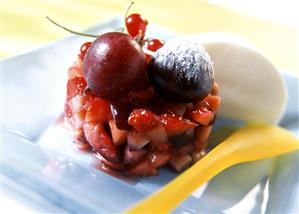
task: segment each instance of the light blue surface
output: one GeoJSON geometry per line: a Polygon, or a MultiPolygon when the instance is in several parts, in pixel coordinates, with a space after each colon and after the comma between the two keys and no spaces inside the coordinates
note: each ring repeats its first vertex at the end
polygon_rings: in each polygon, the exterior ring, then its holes
{"type": "MultiPolygon", "coordinates": [[[[129,207],[158,189],[177,175],[168,169],[163,169],[159,176],[140,179],[135,178],[117,179],[98,170],[92,165],[93,159],[90,155],[75,150],[62,133],[61,137],[50,125],[60,116],[64,104],[67,70],[74,60],[81,44],[89,39],[76,36],[72,36],[31,52],[22,55],[7,59],[3,61],[3,127],[1,131],[3,142],[3,172],[3,185],[4,193],[37,211],[50,212],[70,212],[74,213],[91,212],[113,213],[122,211],[129,207]]],[[[174,212],[179,213],[282,213],[298,212],[299,189],[298,178],[299,167],[298,152],[294,152],[277,158],[237,165],[226,170],[198,190],[179,206],[174,212]]],[[[289,94],[289,98],[286,114],[280,124],[299,135],[298,79],[288,75],[284,75],[289,94]]],[[[157,27],[150,27],[148,34],[167,40],[175,35],[157,27]]],[[[113,20],[91,30],[104,31],[117,28],[121,23],[117,20],[113,20]]],[[[218,128],[224,124],[236,125],[235,121],[231,121],[219,119],[217,123],[218,128]]]]}

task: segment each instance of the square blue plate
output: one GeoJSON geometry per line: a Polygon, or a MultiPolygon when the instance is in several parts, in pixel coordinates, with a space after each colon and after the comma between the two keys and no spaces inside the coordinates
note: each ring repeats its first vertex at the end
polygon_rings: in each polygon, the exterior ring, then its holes
{"type": "MultiPolygon", "coordinates": [[[[76,58],[80,45],[89,39],[83,37],[71,36],[33,51],[17,56],[3,60],[3,104],[3,126],[1,132],[3,142],[2,149],[2,165],[3,187],[4,193],[35,211],[43,212],[102,213],[116,213],[121,212],[157,190],[178,174],[163,168],[159,176],[139,179],[121,175],[111,176],[96,167],[95,159],[90,154],[78,151],[72,146],[70,138],[64,131],[53,124],[61,114],[64,106],[67,76],[67,70],[76,58]]],[[[202,187],[197,190],[173,212],[175,213],[292,213],[299,213],[297,202],[299,198],[299,187],[298,174],[299,170],[298,151],[272,159],[237,165],[226,170],[202,187]]],[[[280,125],[287,128],[298,135],[299,130],[298,113],[298,79],[289,75],[283,74],[289,93],[288,107],[280,125]]],[[[102,32],[118,28],[122,24],[119,18],[92,28],[89,32],[102,32]]],[[[147,34],[166,40],[170,39],[176,35],[159,27],[151,26],[147,34]]],[[[220,128],[224,123],[226,128],[222,128],[222,135],[232,127],[235,123],[231,121],[219,119],[216,125],[220,128]]],[[[212,139],[219,138],[220,132],[214,131],[212,139]]]]}

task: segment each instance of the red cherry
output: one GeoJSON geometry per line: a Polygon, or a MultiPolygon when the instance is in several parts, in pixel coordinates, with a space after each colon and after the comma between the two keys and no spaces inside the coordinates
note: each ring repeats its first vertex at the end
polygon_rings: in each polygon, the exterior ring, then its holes
{"type": "Polygon", "coordinates": [[[139,14],[130,14],[126,19],[126,27],[129,34],[133,37],[137,36],[139,33],[139,31],[142,31],[143,36],[144,35],[146,31],[147,24],[148,24],[147,20],[146,20],[139,14]]]}
{"type": "Polygon", "coordinates": [[[132,91],[138,91],[148,88],[147,71],[146,69],[147,65],[145,57],[140,45],[129,35],[121,32],[111,32],[100,35],[91,45],[83,61],[83,73],[88,86],[95,95],[111,101],[119,102],[119,100],[128,95],[132,91]]]}
{"type": "MultiPolygon", "coordinates": [[[[164,45],[164,41],[157,39],[149,39],[151,40],[147,40],[147,49],[154,52],[156,51],[164,45]]],[[[148,54],[146,54],[146,59],[148,63],[151,59],[151,56],[148,54]]]]}
{"type": "Polygon", "coordinates": [[[147,49],[151,51],[155,51],[162,47],[164,45],[164,41],[157,39],[151,39],[147,41],[147,49]]]}
{"type": "Polygon", "coordinates": [[[87,42],[83,44],[80,48],[80,52],[79,57],[83,60],[85,56],[87,51],[91,45],[93,43],[91,42],[87,42]]]}

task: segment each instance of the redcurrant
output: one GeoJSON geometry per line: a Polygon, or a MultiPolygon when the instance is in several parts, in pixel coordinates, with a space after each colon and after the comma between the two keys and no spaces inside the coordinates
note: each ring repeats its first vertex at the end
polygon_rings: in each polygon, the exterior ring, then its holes
{"type": "MultiPolygon", "coordinates": [[[[148,45],[146,46],[148,50],[155,52],[156,51],[164,45],[164,41],[157,39],[149,39],[151,40],[147,40],[146,44],[148,45]]],[[[151,56],[148,54],[146,54],[146,59],[148,63],[151,59],[151,56]]]]}
{"type": "Polygon", "coordinates": [[[80,52],[79,57],[83,60],[85,56],[87,51],[91,45],[93,43],[91,42],[85,42],[80,48],[80,52]]]}
{"type": "Polygon", "coordinates": [[[148,24],[147,20],[146,20],[139,14],[130,14],[126,19],[126,27],[129,34],[133,37],[137,36],[138,35],[141,30],[143,35],[144,35],[146,31],[147,24],[148,24]]]}

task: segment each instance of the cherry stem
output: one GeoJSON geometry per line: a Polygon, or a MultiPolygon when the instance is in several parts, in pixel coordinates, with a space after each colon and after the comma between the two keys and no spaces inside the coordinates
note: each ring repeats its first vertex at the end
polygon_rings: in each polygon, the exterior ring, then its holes
{"type": "Polygon", "coordinates": [[[73,34],[84,36],[89,37],[97,38],[99,36],[97,35],[89,34],[77,32],[69,29],[59,24],[47,16],[46,15],[46,19],[47,19],[55,25],[73,34]]]}
{"type": "Polygon", "coordinates": [[[134,3],[134,1],[132,1],[127,7],[125,11],[124,20],[125,24],[124,22],[125,29],[126,27],[126,21],[128,14],[128,13],[130,9],[134,3]]]}

